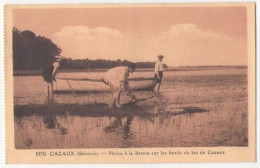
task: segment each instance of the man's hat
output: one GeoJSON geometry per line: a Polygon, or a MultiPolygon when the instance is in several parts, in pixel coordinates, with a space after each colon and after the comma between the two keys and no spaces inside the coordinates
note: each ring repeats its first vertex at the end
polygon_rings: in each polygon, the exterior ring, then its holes
{"type": "Polygon", "coordinates": [[[158,58],[163,58],[165,56],[161,55],[158,55],[158,58]]]}
{"type": "Polygon", "coordinates": [[[136,69],[136,64],[132,62],[129,62],[127,65],[128,67],[132,69],[136,69]]]}

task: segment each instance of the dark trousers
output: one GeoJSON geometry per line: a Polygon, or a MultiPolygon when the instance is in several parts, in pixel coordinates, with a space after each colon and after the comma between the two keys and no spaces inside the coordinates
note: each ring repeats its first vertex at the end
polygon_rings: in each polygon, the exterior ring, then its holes
{"type": "Polygon", "coordinates": [[[160,80],[155,72],[154,77],[154,78],[156,82],[157,83],[161,83],[163,76],[163,71],[159,71],[159,74],[160,80]]]}

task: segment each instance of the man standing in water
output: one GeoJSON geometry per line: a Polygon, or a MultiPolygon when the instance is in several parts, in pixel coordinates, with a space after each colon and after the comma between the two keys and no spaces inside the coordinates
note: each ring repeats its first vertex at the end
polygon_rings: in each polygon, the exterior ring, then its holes
{"type": "Polygon", "coordinates": [[[117,107],[121,107],[120,100],[120,98],[121,92],[125,91],[129,97],[133,100],[136,99],[134,95],[133,95],[128,82],[129,73],[133,73],[135,71],[135,67],[136,67],[134,63],[129,63],[126,67],[124,66],[115,67],[111,69],[106,72],[103,78],[104,83],[108,85],[111,89],[113,93],[113,98],[112,105],[117,107]]]}
{"type": "Polygon", "coordinates": [[[53,97],[53,81],[56,81],[55,78],[57,71],[60,66],[60,64],[63,59],[63,57],[59,55],[57,56],[55,56],[51,62],[44,67],[42,72],[42,76],[45,82],[46,80],[47,84],[47,89],[48,99],[53,99],[54,95],[53,97]]]}
{"type": "Polygon", "coordinates": [[[162,61],[164,56],[162,55],[158,55],[158,60],[155,65],[155,73],[154,77],[156,82],[156,87],[155,85],[154,91],[159,92],[161,83],[163,76],[163,63],[162,61]]]}

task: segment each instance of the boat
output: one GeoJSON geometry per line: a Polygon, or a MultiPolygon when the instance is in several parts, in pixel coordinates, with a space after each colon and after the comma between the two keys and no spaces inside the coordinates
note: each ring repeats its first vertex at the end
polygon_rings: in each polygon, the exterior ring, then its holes
{"type": "MultiPolygon", "coordinates": [[[[56,78],[56,83],[54,87],[54,93],[73,93],[78,92],[82,93],[87,92],[109,92],[110,90],[109,86],[105,84],[102,80],[98,80],[85,78],[75,79],[77,78],[56,78]]],[[[141,77],[143,78],[131,78],[129,79],[129,83],[131,90],[136,91],[152,91],[156,84],[154,78],[145,78],[141,77]]]]}

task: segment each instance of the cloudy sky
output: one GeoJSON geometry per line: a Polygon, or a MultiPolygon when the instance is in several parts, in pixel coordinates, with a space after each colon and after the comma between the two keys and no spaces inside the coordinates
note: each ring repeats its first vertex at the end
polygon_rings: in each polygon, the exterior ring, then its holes
{"type": "Polygon", "coordinates": [[[14,18],[13,22],[14,26],[21,30],[30,30],[39,35],[49,38],[62,49],[62,55],[68,58],[77,59],[127,59],[135,62],[140,61],[155,61],[159,53],[165,55],[164,63],[172,66],[193,65],[247,65],[247,12],[245,7],[160,7],[145,7],[103,8],[53,9],[15,9],[13,14],[14,18]]]}

